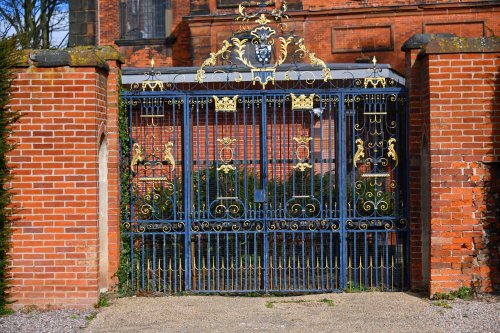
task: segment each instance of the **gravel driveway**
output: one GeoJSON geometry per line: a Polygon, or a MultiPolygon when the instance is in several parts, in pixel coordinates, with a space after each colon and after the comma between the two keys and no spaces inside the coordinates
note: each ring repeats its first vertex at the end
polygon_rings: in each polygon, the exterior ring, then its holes
{"type": "Polygon", "coordinates": [[[61,311],[41,313],[19,314],[0,318],[0,332],[81,332],[86,321],[90,322],[84,331],[89,333],[114,332],[311,332],[500,332],[500,303],[498,297],[489,297],[482,301],[449,301],[438,306],[435,302],[406,293],[395,293],[367,292],[352,294],[331,294],[288,297],[247,297],[191,296],[147,298],[127,298],[114,300],[110,307],[102,309],[92,321],[84,319],[93,317],[90,312],[75,312],[61,311]],[[53,320],[47,320],[51,315],[53,320]]]}

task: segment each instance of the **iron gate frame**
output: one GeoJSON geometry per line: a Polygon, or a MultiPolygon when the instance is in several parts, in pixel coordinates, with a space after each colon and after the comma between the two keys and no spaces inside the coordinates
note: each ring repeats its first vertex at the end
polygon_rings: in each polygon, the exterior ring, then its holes
{"type": "MultiPolygon", "coordinates": [[[[132,289],[150,292],[318,292],[357,288],[368,285],[387,290],[403,289],[408,286],[409,272],[408,181],[408,119],[407,90],[387,67],[382,69],[373,57],[373,67],[352,63],[343,71],[328,65],[307,48],[305,40],[293,32],[293,20],[289,21],[287,0],[281,1],[279,8],[269,7],[266,1],[262,0],[252,9],[246,1],[241,3],[233,23],[239,25],[232,35],[193,72],[186,69],[163,81],[154,69],[154,59],[143,83],[132,83],[129,91],[122,92],[121,96],[129,110],[130,149],[133,153],[131,160],[121,162],[131,167],[129,211],[123,225],[124,234],[130,237],[130,280],[132,289]],[[328,112],[334,118],[333,133],[334,146],[327,147],[335,153],[334,161],[329,157],[330,175],[335,172],[335,191],[333,198],[339,207],[319,206],[321,213],[325,210],[333,220],[308,222],[312,217],[304,213],[304,206],[295,217],[299,224],[275,222],[267,213],[267,182],[269,163],[267,136],[267,96],[290,96],[292,100],[292,118],[296,95],[300,101],[300,108],[307,109],[313,120],[313,96],[339,96],[334,109],[330,106],[328,112]],[[214,102],[217,115],[217,98],[222,97],[223,106],[219,111],[236,111],[238,96],[253,98],[262,99],[260,113],[259,180],[262,185],[259,201],[263,203],[263,216],[255,214],[253,223],[230,224],[237,219],[226,212],[225,219],[210,213],[209,193],[206,200],[207,217],[197,221],[194,207],[193,153],[191,100],[201,98],[206,108],[205,130],[208,130],[208,104],[214,102]],[[150,135],[149,154],[145,155],[141,144],[134,142],[134,107],[140,107],[139,119],[145,116],[153,129],[142,133],[144,142],[150,135]],[[166,115],[164,101],[172,107],[171,141],[163,142],[162,130],[154,129],[154,122],[166,115]],[[250,269],[251,275],[238,280],[238,260],[243,260],[237,250],[242,243],[245,247],[245,274],[250,269]],[[330,262],[336,249],[340,264],[335,263],[335,285],[332,274],[333,263],[324,262],[323,249],[328,249],[330,262]],[[180,156],[174,144],[180,140],[182,152],[181,184],[178,180],[176,167],[180,156]],[[246,234],[253,234],[254,255],[249,254],[246,234]],[[205,234],[208,267],[205,262],[201,238],[205,234]],[[213,266],[210,256],[213,247],[217,254],[217,267],[213,266]],[[219,257],[220,247],[225,252],[226,267],[219,257]],[[261,247],[263,267],[257,255],[257,247],[261,247]],[[218,231],[215,244],[211,243],[211,233],[218,231]],[[154,144],[156,132],[160,138],[160,148],[154,144]],[[172,174],[172,181],[163,175],[164,170],[172,174]],[[324,235],[330,235],[329,244],[324,244],[324,235]],[[137,214],[134,199],[141,204],[137,214]],[[161,170],[159,178],[155,173],[156,165],[161,170]],[[256,230],[240,230],[243,225],[256,230]],[[237,241],[240,234],[245,235],[244,241],[237,241]],[[289,247],[293,253],[293,266],[290,258],[289,247]],[[225,243],[221,245],[219,235],[223,235],[225,243]],[[388,112],[390,103],[396,111],[388,112]],[[226,225],[217,223],[218,219],[226,221],[226,225]],[[210,276],[217,271],[217,281],[210,276]],[[293,285],[289,278],[293,268],[293,285]],[[321,256],[321,265],[316,257],[316,253],[321,256]],[[296,257],[295,248],[302,252],[296,257]],[[301,235],[297,243],[294,235],[301,235]],[[359,102],[363,111],[357,110],[359,102]]],[[[304,180],[305,170],[309,169],[311,190],[314,186],[314,141],[310,134],[290,138],[297,142],[297,150],[291,153],[304,180]]],[[[231,162],[233,137],[223,137],[221,143],[227,145],[226,153],[231,152],[222,170],[227,173],[236,170],[231,162]]],[[[286,194],[283,194],[285,207],[279,218],[291,218],[286,213],[286,194]]],[[[282,163],[285,183],[290,164],[282,163]]],[[[210,186],[210,173],[205,176],[205,186],[210,186]]],[[[207,159],[207,167],[220,161],[207,159]]],[[[321,120],[323,98],[319,98],[321,120]]],[[[331,186],[328,192],[332,201],[331,186]]],[[[206,144],[211,141],[206,134],[206,144]]]]}
{"type": "MultiPolygon", "coordinates": [[[[146,270],[155,272],[158,268],[154,259],[151,268],[146,267],[145,248],[145,236],[151,236],[154,243],[158,236],[164,245],[167,241],[165,234],[172,236],[172,243],[175,248],[179,238],[184,238],[184,269],[180,266],[179,275],[174,275],[173,288],[169,291],[174,293],[182,291],[211,293],[218,292],[316,292],[337,291],[352,287],[350,283],[354,282],[354,287],[361,285],[361,269],[359,269],[359,279],[357,283],[358,274],[357,263],[348,262],[348,236],[354,237],[354,252],[358,235],[364,236],[365,252],[368,232],[374,234],[376,243],[385,239],[385,262],[388,262],[388,238],[391,233],[395,235],[397,244],[403,244],[403,252],[402,285],[388,287],[388,279],[385,284],[385,290],[401,290],[409,286],[409,229],[407,224],[396,230],[380,229],[360,229],[350,230],[345,226],[352,217],[348,215],[347,182],[347,149],[348,134],[347,114],[345,98],[364,95],[399,96],[406,99],[408,92],[405,87],[368,88],[303,89],[289,90],[278,89],[257,91],[241,90],[168,91],[123,91],[121,97],[129,105],[130,133],[132,139],[133,127],[133,100],[150,99],[158,98],[163,99],[169,98],[182,100],[182,139],[183,155],[182,159],[184,230],[171,232],[144,230],[133,226],[138,222],[129,214],[125,224],[125,235],[130,236],[131,286],[132,291],[146,291],[148,287],[146,270]],[[344,186],[338,186],[339,215],[340,269],[337,288],[314,288],[296,288],[282,289],[270,288],[269,275],[269,260],[268,238],[270,234],[277,231],[268,231],[267,216],[263,219],[264,249],[264,275],[263,288],[225,290],[217,289],[197,290],[192,281],[192,263],[193,257],[191,252],[192,232],[192,201],[191,189],[193,185],[192,174],[192,164],[191,111],[188,106],[190,98],[221,96],[227,96],[229,92],[232,96],[262,96],[298,94],[334,95],[339,96],[338,111],[336,117],[334,138],[339,161],[335,161],[335,182],[344,186]],[[142,247],[140,255],[141,279],[140,283],[135,284],[134,261],[137,255],[134,249],[137,235],[141,240],[142,247]],[[348,270],[355,273],[353,279],[348,278],[348,270]]],[[[401,166],[397,173],[399,179],[405,179],[399,183],[403,188],[403,201],[408,204],[408,169],[407,152],[408,142],[404,141],[403,146],[399,146],[401,166]]],[[[408,138],[408,106],[405,101],[404,105],[401,138],[408,138]]],[[[398,214],[402,220],[408,221],[408,206],[406,205],[402,214],[398,214]]],[[[267,115],[266,103],[263,103],[262,119],[265,123],[267,115]]],[[[267,149],[262,149],[262,160],[267,161],[267,149]]],[[[389,279],[389,272],[387,271],[381,278],[389,279]]],[[[156,247],[152,246],[153,257],[156,257],[156,247]]],[[[163,267],[166,272],[165,255],[163,257],[163,267]]],[[[368,272],[364,270],[363,277],[366,281],[368,272]]],[[[363,266],[368,267],[366,254],[363,266]]],[[[153,287],[157,284],[153,276],[153,287]]],[[[179,267],[179,263],[174,263],[174,267],[179,267]]],[[[158,219],[149,223],[158,223],[158,219]]],[[[129,149],[133,149],[131,141],[129,149]]],[[[354,137],[351,142],[354,146],[354,137]]],[[[328,233],[320,230],[319,233],[328,233]]],[[[377,244],[374,251],[378,250],[377,244]]]]}

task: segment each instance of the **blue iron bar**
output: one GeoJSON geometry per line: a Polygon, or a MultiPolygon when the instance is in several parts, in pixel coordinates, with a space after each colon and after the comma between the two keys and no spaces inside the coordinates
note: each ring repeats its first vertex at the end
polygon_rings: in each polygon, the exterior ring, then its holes
{"type": "Polygon", "coordinates": [[[209,233],[207,236],[207,246],[206,244],[207,250],[207,256],[206,254],[207,260],[207,271],[208,269],[207,287],[208,289],[211,285],[211,278],[212,280],[211,271],[211,236],[209,233]]]}
{"type": "MultiPolygon", "coordinates": [[[[174,127],[173,137],[174,145],[177,141],[177,134],[176,136],[177,127],[175,107],[176,103],[172,103],[171,109],[173,127],[174,127]]],[[[174,218],[178,217],[177,216],[177,187],[178,185],[176,181],[173,182],[174,188],[174,192],[173,206],[174,218]]],[[[184,117],[187,113],[187,117],[189,117],[189,113],[183,110],[182,116],[181,122],[182,120],[182,128],[186,129],[188,124],[184,124],[184,117]]],[[[186,155],[191,156],[190,151],[183,150],[186,155]]],[[[177,171],[178,170],[174,169],[174,179],[177,178],[177,171]]],[[[183,166],[189,166],[189,163],[182,162],[183,166]]],[[[190,166],[185,168],[190,171],[190,166]]],[[[160,135],[163,135],[163,131],[160,131],[160,135]]],[[[184,160],[186,156],[182,156],[182,160],[184,160]]],[[[162,145],[165,143],[161,140],[162,145]]],[[[183,176],[184,179],[191,179],[189,178],[184,178],[184,174],[183,176]]],[[[185,209],[186,205],[182,208],[185,209]]],[[[184,197],[182,201],[185,201],[184,197]]],[[[192,146],[191,144],[188,146],[192,146]]],[[[183,191],[185,190],[183,187],[183,191]]],[[[162,107],[163,109],[163,104],[162,107]]]]}
{"type": "MultiPolygon", "coordinates": [[[[238,272],[239,257],[238,248],[238,237],[239,233],[236,233],[234,238],[235,256],[235,261],[234,268],[235,266],[235,271],[238,272]]],[[[235,285],[236,289],[238,289],[238,285],[239,279],[238,280],[239,274],[235,274],[235,285]]]]}
{"type": "Polygon", "coordinates": [[[274,233],[273,238],[273,254],[274,272],[274,281],[272,281],[270,282],[275,284],[273,285],[278,285],[278,276],[277,271],[278,267],[277,254],[277,235],[278,234],[274,233]]]}
{"type": "MultiPolygon", "coordinates": [[[[221,127],[219,123],[219,113],[215,111],[215,118],[214,122],[215,126],[214,125],[215,136],[213,140],[215,152],[215,162],[216,166],[215,171],[215,179],[220,181],[219,170],[220,154],[220,150],[218,142],[219,136],[219,128],[221,127]]],[[[220,196],[220,185],[219,181],[215,181],[215,192],[218,197],[220,196]]],[[[208,188],[209,188],[210,183],[207,176],[207,199],[210,197],[208,188]]],[[[208,108],[208,97],[204,97],[206,104],[206,108],[208,108]]],[[[204,143],[208,146],[209,141],[207,136],[207,141],[204,143]]],[[[208,126],[205,129],[208,134],[208,126]]],[[[208,118],[208,109],[207,111],[207,120],[208,118]]],[[[209,157],[207,154],[207,160],[209,157]]],[[[209,207],[209,204],[206,205],[209,207]]]]}
{"type": "Polygon", "coordinates": [[[220,289],[220,234],[216,234],[216,252],[217,270],[216,287],[219,291],[220,289]]]}
{"type": "Polygon", "coordinates": [[[174,289],[173,287],[174,292],[180,291],[182,287],[178,285],[177,280],[178,280],[178,276],[177,272],[179,272],[179,276],[181,273],[179,269],[178,271],[177,249],[177,234],[172,235],[174,239],[173,246],[174,266],[174,289]]]}
{"type": "MultiPolygon", "coordinates": [[[[347,243],[345,229],[346,211],[347,207],[346,198],[346,185],[347,183],[345,178],[347,163],[340,163],[340,166],[337,166],[339,173],[338,179],[339,185],[338,187],[339,191],[339,206],[340,228],[340,282],[339,287],[344,290],[346,286],[346,274],[347,252],[347,243]]],[[[340,92],[339,111],[337,115],[338,133],[338,137],[336,147],[336,151],[338,151],[339,160],[346,161],[346,139],[344,130],[347,126],[346,121],[347,121],[345,113],[345,105],[344,100],[346,95],[340,92]]]]}
{"type": "Polygon", "coordinates": [[[153,258],[152,262],[153,268],[152,277],[153,275],[152,282],[152,291],[154,292],[158,291],[156,289],[156,249],[156,238],[157,234],[153,234],[152,238],[153,248],[153,258]]]}
{"type": "MultiPolygon", "coordinates": [[[[210,186],[209,188],[210,180],[210,173],[208,169],[209,164],[210,166],[209,153],[209,145],[205,144],[206,166],[207,164],[206,173],[206,184],[204,185],[206,189],[206,204],[207,210],[209,210],[210,204],[209,200],[210,196],[210,186]]],[[[208,130],[209,126],[209,112],[208,103],[206,103],[205,108],[205,143],[206,143],[210,142],[209,139],[209,134],[208,130]]],[[[199,100],[198,98],[197,101],[199,100]]],[[[197,106],[198,108],[198,103],[197,106]]]]}
{"type": "Polygon", "coordinates": [[[257,264],[258,264],[257,260],[258,256],[257,252],[258,248],[257,243],[257,233],[253,233],[254,247],[254,273],[253,271],[254,276],[254,289],[256,289],[258,288],[255,288],[255,284],[257,283],[257,272],[258,268],[257,264]]]}
{"type": "Polygon", "coordinates": [[[226,276],[226,289],[229,285],[229,272],[228,268],[230,267],[229,258],[229,238],[227,234],[225,238],[226,240],[226,276]]]}
{"type": "Polygon", "coordinates": [[[385,285],[386,287],[389,286],[389,232],[386,232],[385,235],[385,268],[386,272],[385,277],[385,285]]]}
{"type": "Polygon", "coordinates": [[[144,249],[145,245],[145,236],[143,233],[142,237],[141,248],[141,290],[145,290],[145,253],[144,249]]]}
{"type": "Polygon", "coordinates": [[[320,257],[321,263],[320,267],[321,275],[321,289],[324,289],[324,283],[325,285],[324,276],[324,246],[323,235],[324,234],[320,233],[320,257]]]}
{"type": "Polygon", "coordinates": [[[312,280],[312,289],[315,289],[315,264],[316,260],[315,254],[316,254],[315,250],[315,246],[316,240],[314,236],[314,233],[311,232],[310,234],[311,244],[311,262],[312,280]]]}
{"type": "Polygon", "coordinates": [[[301,259],[302,263],[302,282],[304,289],[307,289],[306,285],[305,287],[306,280],[305,269],[306,265],[305,258],[305,246],[304,237],[305,233],[302,232],[301,235],[301,249],[302,255],[301,259]]]}
{"type": "MultiPolygon", "coordinates": [[[[261,148],[260,150],[262,163],[261,168],[261,188],[263,191],[265,196],[267,197],[267,182],[268,164],[263,162],[268,160],[267,153],[267,105],[266,98],[267,94],[263,92],[261,107],[262,105],[261,114],[261,143],[260,141],[261,148]]],[[[263,203],[263,209],[264,237],[264,253],[268,253],[268,232],[267,215],[268,205],[267,200],[263,203]]],[[[264,282],[265,290],[269,289],[268,280],[268,260],[267,255],[264,255],[264,282]]]]}
{"type": "Polygon", "coordinates": [[[284,274],[284,280],[283,278],[284,283],[283,283],[286,290],[287,286],[287,277],[286,260],[287,256],[286,245],[286,234],[282,232],[281,231],[282,241],[282,250],[284,274]]]}
{"type": "Polygon", "coordinates": [[[354,270],[353,279],[353,283],[354,287],[355,287],[361,284],[361,282],[360,280],[358,284],[357,277],[358,279],[357,269],[358,265],[357,260],[357,234],[354,234],[353,241],[353,247],[352,245],[353,251],[353,259],[351,262],[351,264],[354,270]]]}
{"type": "MultiPolygon", "coordinates": [[[[191,232],[190,214],[187,213],[191,211],[191,182],[186,180],[191,179],[192,171],[191,165],[193,156],[191,150],[193,146],[192,141],[192,137],[190,131],[183,131],[182,143],[183,143],[182,155],[183,165],[183,190],[185,194],[183,197],[185,222],[184,223],[185,227],[184,242],[184,264],[185,274],[184,278],[185,290],[191,290],[191,243],[191,232]]],[[[189,99],[184,96],[184,107],[182,121],[182,125],[184,129],[191,128],[192,119],[191,118],[191,113],[189,109],[189,99]]],[[[174,252],[176,257],[178,252],[174,252]]]]}
{"type": "MultiPolygon", "coordinates": [[[[200,127],[201,129],[200,122],[199,107],[197,104],[196,111],[196,129],[197,133],[196,136],[196,143],[195,143],[197,148],[196,151],[197,154],[196,161],[193,161],[193,166],[196,165],[196,178],[198,187],[202,186],[201,185],[200,178],[200,171],[201,173],[200,164],[197,162],[201,160],[200,151],[201,153],[201,144],[200,139],[201,141],[200,127]]],[[[196,201],[197,199],[197,207],[201,209],[201,198],[198,194],[196,201]]],[[[199,211],[196,217],[200,218],[201,213],[199,211]]],[[[187,104],[186,102],[185,105],[187,104]]]]}
{"type": "Polygon", "coordinates": [[[378,259],[379,261],[378,254],[378,249],[379,237],[379,233],[375,233],[375,268],[376,266],[375,273],[375,286],[378,287],[379,285],[379,268],[378,259]]]}
{"type": "MultiPolygon", "coordinates": [[[[334,167],[335,169],[336,173],[337,171],[336,161],[333,158],[332,152],[333,150],[337,156],[338,153],[336,147],[334,147],[332,141],[333,137],[332,126],[332,113],[333,115],[332,107],[332,103],[331,98],[328,103],[329,107],[328,108],[328,146],[329,168],[330,169],[329,176],[329,203],[330,211],[328,215],[331,218],[336,213],[331,209],[335,206],[333,202],[334,198],[334,193],[332,193],[333,183],[333,175],[331,171],[334,167]]],[[[338,121],[334,121],[334,131],[336,130],[338,133],[338,125],[339,127],[338,121]]]]}
{"type": "Polygon", "coordinates": [[[293,265],[293,288],[296,289],[297,287],[297,280],[296,261],[296,243],[295,236],[296,238],[296,233],[292,233],[292,247],[293,265]]]}
{"type": "Polygon", "coordinates": [[[239,164],[243,164],[244,168],[244,204],[245,202],[244,209],[244,215],[247,219],[249,214],[248,209],[249,200],[248,187],[248,170],[247,165],[248,157],[247,134],[247,103],[243,103],[243,145],[244,143],[243,150],[243,157],[244,161],[239,164]]]}
{"type": "Polygon", "coordinates": [[[243,234],[244,236],[244,257],[245,261],[244,265],[245,269],[244,270],[245,274],[244,289],[248,289],[248,280],[249,278],[248,273],[249,265],[249,261],[248,256],[249,258],[248,245],[248,237],[247,239],[248,234],[243,234]]]}
{"type": "Polygon", "coordinates": [[[201,281],[199,271],[201,271],[202,264],[201,263],[201,257],[202,259],[201,252],[201,237],[197,237],[197,262],[198,260],[197,267],[197,271],[198,269],[197,276],[198,277],[197,284],[197,289],[200,290],[201,288],[201,281]]]}
{"type": "Polygon", "coordinates": [[[163,273],[163,292],[166,293],[167,291],[167,274],[166,263],[167,265],[166,256],[167,256],[166,249],[166,241],[167,235],[165,234],[163,234],[163,245],[162,249],[163,261],[163,268],[164,266],[163,273]]]}
{"type": "Polygon", "coordinates": [[[367,233],[365,233],[364,236],[364,285],[371,285],[371,280],[369,284],[368,279],[368,258],[367,233]]]}
{"type": "Polygon", "coordinates": [[[333,286],[334,282],[333,275],[333,233],[330,233],[329,236],[329,256],[330,254],[329,261],[330,279],[330,286],[333,286]]]}
{"type": "MultiPolygon", "coordinates": [[[[264,90],[263,91],[255,90],[210,90],[188,91],[165,91],[143,92],[136,93],[132,92],[122,92],[122,96],[132,99],[139,99],[142,97],[155,98],[169,98],[189,96],[203,96],[212,97],[215,95],[222,96],[226,95],[236,96],[262,96],[272,94],[290,96],[290,90],[282,89],[264,90]]],[[[373,88],[369,89],[359,88],[327,88],[295,89],[292,91],[296,94],[309,94],[313,93],[318,94],[345,94],[364,95],[385,94],[383,95],[404,93],[409,90],[405,87],[390,87],[388,88],[373,88]]]]}

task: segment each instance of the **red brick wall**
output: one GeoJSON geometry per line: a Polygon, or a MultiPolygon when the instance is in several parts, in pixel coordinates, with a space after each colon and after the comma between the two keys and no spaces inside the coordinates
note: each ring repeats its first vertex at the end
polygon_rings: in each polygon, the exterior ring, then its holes
{"type": "MultiPolygon", "coordinates": [[[[403,43],[413,35],[419,33],[451,33],[465,37],[474,37],[500,35],[500,8],[491,2],[477,1],[469,1],[465,3],[449,3],[449,1],[435,1],[431,6],[415,0],[365,1],[358,0],[346,1],[303,0],[303,11],[290,11],[289,27],[305,38],[306,45],[326,62],[338,63],[345,62],[354,62],[357,58],[376,55],[380,63],[388,63],[403,73],[405,64],[404,55],[400,50],[403,43]]],[[[220,40],[239,28],[232,20],[233,16],[222,15],[237,12],[236,8],[222,9],[215,6],[214,1],[210,2],[211,15],[190,15],[190,5],[184,0],[172,0],[173,23],[172,28],[172,36],[176,40],[171,44],[122,46],[121,50],[126,58],[126,66],[135,67],[149,67],[149,58],[154,55],[157,67],[170,66],[198,66],[213,52],[220,48],[220,40]]],[[[116,0],[100,0],[100,45],[113,45],[119,37],[119,8],[116,0]]]]}
{"type": "MultiPolygon", "coordinates": [[[[458,36],[469,37],[476,37],[496,35],[500,35],[500,8],[490,6],[465,8],[453,6],[449,7],[438,7],[427,8],[405,7],[398,8],[386,7],[375,8],[365,7],[354,10],[326,10],[290,13],[291,17],[289,27],[299,35],[305,37],[306,46],[320,58],[329,63],[350,63],[359,58],[376,55],[380,63],[387,63],[400,72],[404,72],[405,66],[404,53],[400,51],[403,43],[415,34],[424,33],[453,33],[458,36]]],[[[231,31],[236,30],[238,26],[226,18],[217,17],[213,19],[195,18],[190,19],[191,37],[193,51],[193,65],[198,66],[208,57],[210,52],[214,52],[220,48],[222,39],[228,37],[231,31]]]]}
{"type": "Polygon", "coordinates": [[[421,230],[418,224],[422,222],[422,204],[417,190],[425,180],[420,177],[422,165],[417,165],[422,152],[418,146],[422,144],[422,135],[429,137],[430,184],[429,203],[430,215],[430,293],[455,290],[462,286],[475,287],[483,291],[491,291],[498,288],[500,263],[498,253],[499,236],[498,229],[498,214],[495,210],[495,203],[498,199],[498,171],[500,159],[500,126],[498,93],[500,60],[498,53],[434,54],[428,49],[428,54],[414,66],[415,80],[421,80],[421,87],[412,87],[411,153],[416,160],[410,173],[412,193],[412,253],[414,258],[412,275],[414,285],[422,284],[418,259],[422,244],[418,237],[421,230]]]}
{"type": "Polygon", "coordinates": [[[12,299],[17,301],[15,307],[27,305],[85,307],[95,303],[98,297],[99,255],[98,222],[98,152],[99,138],[103,134],[108,136],[109,156],[109,231],[110,275],[117,264],[118,252],[118,175],[117,168],[118,156],[116,128],[117,69],[116,62],[110,62],[115,66],[110,72],[94,67],[73,67],[39,68],[34,66],[19,69],[13,83],[12,108],[25,114],[14,128],[13,137],[20,144],[9,158],[15,177],[11,183],[14,194],[14,203],[19,209],[12,239],[12,299]]]}

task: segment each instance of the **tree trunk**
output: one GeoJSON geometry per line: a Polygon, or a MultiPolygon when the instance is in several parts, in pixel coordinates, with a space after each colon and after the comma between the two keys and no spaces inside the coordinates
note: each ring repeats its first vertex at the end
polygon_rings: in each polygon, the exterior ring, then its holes
{"type": "Polygon", "coordinates": [[[44,49],[46,49],[50,47],[49,40],[49,18],[47,14],[48,11],[47,0],[41,0],[40,9],[41,7],[40,27],[41,31],[42,47],[44,49]]]}

